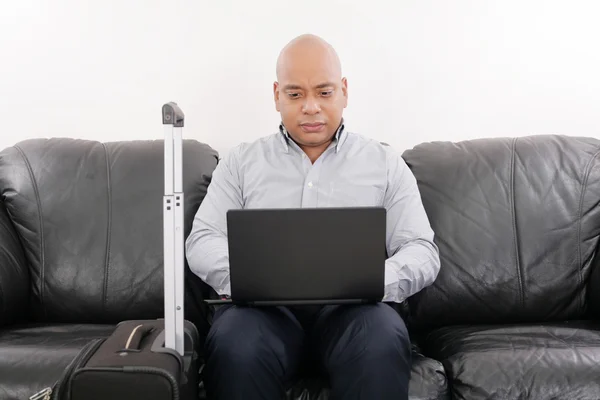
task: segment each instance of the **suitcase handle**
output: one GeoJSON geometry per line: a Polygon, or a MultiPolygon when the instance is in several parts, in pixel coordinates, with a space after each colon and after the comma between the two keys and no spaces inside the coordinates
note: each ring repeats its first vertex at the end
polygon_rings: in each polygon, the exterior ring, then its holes
{"type": "Polygon", "coordinates": [[[137,352],[141,351],[140,346],[142,340],[150,333],[154,330],[153,326],[140,324],[133,329],[128,337],[124,347],[124,348],[118,352],[137,352]]]}

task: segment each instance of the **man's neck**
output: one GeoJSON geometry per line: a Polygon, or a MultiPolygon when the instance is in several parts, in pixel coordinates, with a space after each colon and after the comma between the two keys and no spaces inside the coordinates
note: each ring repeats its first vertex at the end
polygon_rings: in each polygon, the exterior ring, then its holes
{"type": "Polygon", "coordinates": [[[322,144],[318,146],[299,146],[302,150],[308,157],[313,164],[325,151],[332,142],[332,140],[331,140],[326,143],[322,144]]]}

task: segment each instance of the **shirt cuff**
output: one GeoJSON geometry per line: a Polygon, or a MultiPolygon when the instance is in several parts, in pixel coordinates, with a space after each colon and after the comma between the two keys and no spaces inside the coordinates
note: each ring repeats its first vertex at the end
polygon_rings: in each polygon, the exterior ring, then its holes
{"type": "Polygon", "coordinates": [[[223,288],[220,288],[217,290],[216,291],[219,296],[231,296],[230,285],[229,281],[223,288]]]}
{"type": "Polygon", "coordinates": [[[382,300],[384,302],[389,302],[402,303],[405,299],[403,295],[402,291],[400,287],[400,279],[397,273],[394,269],[392,264],[386,262],[385,268],[384,285],[384,296],[382,300]]]}

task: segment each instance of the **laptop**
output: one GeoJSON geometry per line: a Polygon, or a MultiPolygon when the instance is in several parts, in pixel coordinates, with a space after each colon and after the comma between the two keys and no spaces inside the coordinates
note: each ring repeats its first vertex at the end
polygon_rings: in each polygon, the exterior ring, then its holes
{"type": "Polygon", "coordinates": [[[383,298],[386,251],[386,209],[381,207],[357,207],[351,208],[244,209],[228,211],[227,216],[231,295],[230,299],[206,301],[211,304],[229,303],[254,306],[271,305],[307,305],[352,304],[379,302],[383,298]]]}

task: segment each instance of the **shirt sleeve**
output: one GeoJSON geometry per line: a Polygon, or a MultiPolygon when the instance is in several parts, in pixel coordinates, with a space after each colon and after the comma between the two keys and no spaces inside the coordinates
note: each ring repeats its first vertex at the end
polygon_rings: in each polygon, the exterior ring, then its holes
{"type": "Polygon", "coordinates": [[[386,245],[389,257],[386,261],[385,268],[385,292],[383,301],[400,303],[434,282],[440,270],[439,250],[434,241],[434,234],[424,208],[415,177],[400,155],[387,146],[387,187],[384,199],[384,205],[387,211],[387,222],[386,245]]]}
{"type": "Polygon", "coordinates": [[[195,216],[191,232],[186,240],[186,255],[190,269],[220,295],[230,295],[230,279],[226,215],[228,210],[242,208],[243,204],[242,193],[238,171],[238,163],[236,157],[236,148],[230,152],[228,156],[220,161],[213,172],[212,179],[205,196],[195,216]]]}

